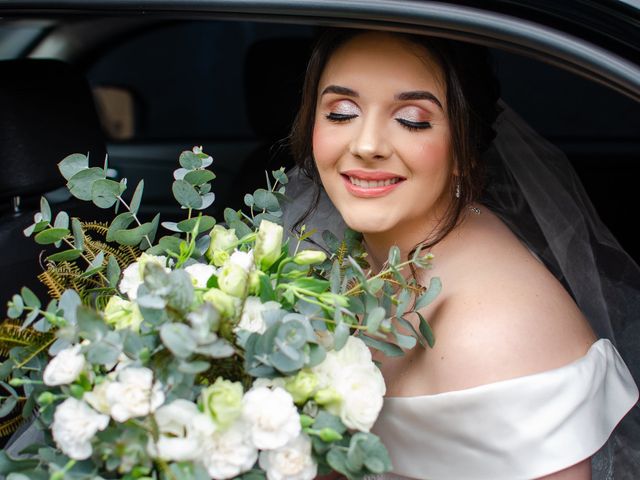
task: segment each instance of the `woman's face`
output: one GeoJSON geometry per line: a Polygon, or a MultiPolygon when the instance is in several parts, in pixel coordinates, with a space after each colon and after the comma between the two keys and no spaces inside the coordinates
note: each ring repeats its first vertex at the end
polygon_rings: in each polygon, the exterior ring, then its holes
{"type": "Polygon", "coordinates": [[[438,220],[450,202],[449,184],[453,171],[449,127],[446,111],[446,94],[442,72],[424,48],[388,34],[380,33],[366,33],[353,38],[338,49],[330,58],[319,81],[313,137],[313,153],[324,188],[347,224],[361,233],[428,234],[425,228],[438,220]]]}

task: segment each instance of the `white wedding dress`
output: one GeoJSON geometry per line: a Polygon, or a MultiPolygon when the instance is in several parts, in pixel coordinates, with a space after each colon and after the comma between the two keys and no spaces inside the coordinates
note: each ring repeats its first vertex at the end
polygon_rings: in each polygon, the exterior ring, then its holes
{"type": "Polygon", "coordinates": [[[604,445],[615,427],[638,400],[638,389],[628,369],[609,340],[601,339],[594,343],[585,356],[563,367],[540,373],[479,386],[463,390],[416,397],[388,397],[373,431],[380,437],[388,450],[394,467],[393,473],[373,478],[386,480],[397,479],[513,480],[535,478],[564,469],[593,455],[604,445]]]}

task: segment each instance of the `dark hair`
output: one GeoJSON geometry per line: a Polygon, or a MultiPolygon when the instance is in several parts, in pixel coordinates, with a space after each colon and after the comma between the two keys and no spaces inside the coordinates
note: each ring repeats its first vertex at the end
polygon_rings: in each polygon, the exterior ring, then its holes
{"type": "MultiPolygon", "coordinates": [[[[499,85],[493,74],[487,48],[431,37],[398,33],[390,34],[426,49],[443,72],[447,99],[447,115],[450,127],[453,155],[459,175],[450,182],[451,196],[454,200],[440,223],[438,230],[425,241],[424,245],[428,247],[437,243],[456,226],[464,208],[479,197],[484,185],[484,171],[481,155],[489,146],[495,136],[492,125],[498,113],[497,100],[499,96],[499,85]],[[457,184],[460,185],[460,198],[455,195],[457,184]]],[[[300,107],[291,132],[291,148],[295,159],[304,174],[310,178],[317,187],[313,203],[295,225],[296,229],[315,209],[319,200],[321,184],[312,151],[312,139],[315,117],[318,84],[326,64],[334,52],[351,39],[366,32],[361,30],[331,29],[322,33],[317,42],[308,63],[300,107]]]]}

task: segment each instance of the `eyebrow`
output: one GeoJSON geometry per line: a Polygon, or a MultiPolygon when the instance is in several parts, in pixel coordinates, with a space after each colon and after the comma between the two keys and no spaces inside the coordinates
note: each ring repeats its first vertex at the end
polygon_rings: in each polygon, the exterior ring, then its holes
{"type": "Polygon", "coordinates": [[[407,92],[403,92],[395,96],[397,100],[427,100],[432,102],[436,104],[440,109],[444,110],[442,104],[434,94],[428,91],[411,91],[407,92]]]}
{"type": "MultiPolygon", "coordinates": [[[[409,91],[397,94],[394,98],[401,101],[414,100],[427,100],[437,105],[440,109],[444,110],[442,104],[434,94],[428,91],[409,91]]],[[[350,96],[356,98],[360,97],[359,96],[358,92],[350,88],[337,85],[329,85],[322,91],[321,95],[332,93],[334,94],[350,96]]]]}
{"type": "Polygon", "coordinates": [[[355,91],[347,87],[340,86],[336,85],[329,85],[322,91],[321,95],[324,95],[330,93],[349,96],[359,98],[359,94],[355,91]]]}

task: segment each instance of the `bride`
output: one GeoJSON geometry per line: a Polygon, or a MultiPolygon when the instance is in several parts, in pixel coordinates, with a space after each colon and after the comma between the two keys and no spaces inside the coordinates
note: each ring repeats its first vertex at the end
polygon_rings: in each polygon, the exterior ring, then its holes
{"type": "MultiPolygon", "coordinates": [[[[333,206],[317,206],[325,193],[347,226],[362,233],[372,269],[382,268],[390,246],[397,245],[406,257],[420,244],[434,254],[433,268],[416,279],[426,285],[429,276],[439,276],[444,287],[436,302],[423,311],[437,338],[434,349],[414,349],[401,358],[379,358],[387,386],[385,405],[374,430],[389,449],[395,472],[387,478],[446,479],[512,479],[517,478],[592,479],[591,458],[605,445],[613,430],[638,399],[638,391],[626,365],[607,336],[614,319],[598,313],[594,298],[599,293],[583,294],[594,277],[570,275],[577,265],[571,245],[581,232],[570,223],[554,225],[561,212],[535,198],[565,194],[551,183],[532,184],[547,171],[518,147],[523,138],[535,135],[498,101],[498,92],[483,49],[441,40],[388,33],[339,30],[326,33],[316,47],[308,67],[301,108],[292,132],[292,146],[299,165],[301,198],[313,197],[301,221],[312,225],[333,206]],[[311,195],[308,182],[317,187],[311,195]]],[[[614,469],[603,447],[592,475],[607,479],[614,469]]],[[[328,222],[341,221],[329,214],[328,222]]]]}

